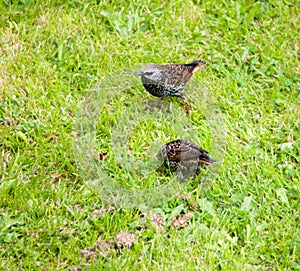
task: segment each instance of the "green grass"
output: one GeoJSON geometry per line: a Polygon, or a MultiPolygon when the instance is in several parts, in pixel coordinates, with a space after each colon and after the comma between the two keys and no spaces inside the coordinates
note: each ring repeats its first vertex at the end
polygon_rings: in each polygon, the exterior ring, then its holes
{"type": "MultiPolygon", "coordinates": [[[[130,1],[1,1],[0,29],[0,270],[289,270],[300,270],[300,165],[300,84],[299,1],[174,1],[170,3],[130,1]],[[197,83],[205,87],[196,91],[207,94],[208,100],[192,99],[194,94],[187,89],[188,97],[193,109],[190,117],[185,119],[177,100],[171,100],[173,108],[177,108],[183,122],[189,124],[195,137],[220,163],[204,174],[181,186],[180,195],[171,190],[161,202],[153,195],[154,201],[148,209],[126,206],[130,199],[131,188],[151,187],[160,182],[165,183],[171,178],[154,171],[144,176],[139,170],[131,171],[121,166],[111,143],[116,141],[113,132],[118,130],[129,109],[153,99],[141,86],[131,86],[131,77],[126,76],[145,63],[186,63],[198,59],[208,62],[207,67],[196,73],[188,88],[195,92],[197,83]],[[80,171],[86,157],[73,151],[76,138],[78,115],[92,88],[98,83],[98,91],[118,86],[120,88],[102,109],[93,113],[100,118],[95,130],[95,141],[90,143],[94,151],[90,171],[80,171]],[[121,209],[120,202],[115,205],[88,181],[97,174],[94,165],[103,165],[106,181],[114,180],[129,188],[121,209]],[[118,238],[120,232],[135,234],[133,246],[123,244],[118,238]],[[153,214],[159,215],[158,226],[153,225],[153,214]],[[107,156],[105,162],[95,158],[100,154],[107,156]],[[99,244],[100,237],[109,248],[105,249],[99,244]],[[86,258],[86,251],[90,251],[91,256],[86,258]],[[182,227],[175,225],[181,219],[182,227]]],[[[134,158],[133,162],[146,159],[143,153],[155,138],[172,140],[190,133],[183,129],[153,120],[142,122],[136,120],[134,129],[122,153],[134,158]]],[[[150,202],[152,194],[137,196],[134,200],[150,202]]],[[[97,101],[93,100],[91,106],[97,106],[97,101]]],[[[90,125],[88,117],[85,124],[90,125]]]]}

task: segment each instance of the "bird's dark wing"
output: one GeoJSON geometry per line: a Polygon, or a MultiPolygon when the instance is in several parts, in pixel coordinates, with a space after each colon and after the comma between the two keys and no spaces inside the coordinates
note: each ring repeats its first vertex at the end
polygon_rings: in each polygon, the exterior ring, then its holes
{"type": "Polygon", "coordinates": [[[195,144],[191,142],[187,141],[185,141],[185,144],[189,146],[191,155],[193,156],[197,156],[198,158],[198,162],[201,163],[208,165],[212,164],[216,162],[217,161],[213,159],[208,156],[208,151],[207,151],[195,144]]]}
{"type": "Polygon", "coordinates": [[[196,145],[191,142],[184,140],[176,140],[167,144],[167,153],[169,160],[177,161],[179,162],[183,160],[185,161],[190,160],[197,160],[198,155],[199,151],[193,147],[197,147],[196,145]]]}
{"type": "Polygon", "coordinates": [[[185,140],[176,140],[167,144],[167,155],[169,160],[172,161],[183,162],[181,163],[194,162],[201,163],[209,165],[215,162],[217,162],[208,156],[208,152],[192,142],[185,140]]]}
{"type": "Polygon", "coordinates": [[[201,67],[207,64],[206,63],[206,62],[198,60],[197,60],[187,64],[174,64],[164,65],[160,66],[160,69],[163,70],[166,75],[166,82],[164,82],[168,85],[171,85],[184,87],[185,85],[194,73],[201,67]]]}
{"type": "Polygon", "coordinates": [[[164,73],[165,77],[165,85],[172,86],[175,88],[183,88],[192,75],[188,68],[181,64],[170,64],[168,65],[164,65],[160,66],[161,71],[164,73]]]}

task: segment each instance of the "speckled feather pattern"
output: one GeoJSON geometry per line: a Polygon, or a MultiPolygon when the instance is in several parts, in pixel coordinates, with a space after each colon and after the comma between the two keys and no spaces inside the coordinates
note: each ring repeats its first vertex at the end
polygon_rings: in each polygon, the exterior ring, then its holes
{"type": "Polygon", "coordinates": [[[172,171],[178,170],[179,175],[184,177],[188,173],[199,171],[201,170],[201,165],[211,165],[217,161],[208,156],[208,152],[200,147],[194,143],[186,140],[178,139],[163,145],[160,151],[160,156],[163,160],[164,166],[168,168],[172,171]]]}
{"type": "Polygon", "coordinates": [[[168,65],[158,66],[158,68],[163,74],[164,79],[156,84],[152,84],[152,82],[148,80],[147,76],[142,76],[142,82],[147,91],[151,94],[158,97],[175,96],[182,96],[185,84],[186,84],[192,75],[185,66],[177,64],[172,64],[168,65]]]}
{"type": "Polygon", "coordinates": [[[149,93],[157,97],[178,96],[183,98],[184,87],[191,77],[195,71],[199,69],[199,67],[203,66],[207,63],[198,60],[188,64],[175,64],[161,65],[151,64],[146,66],[138,73],[135,75],[141,75],[141,79],[144,87],[149,93]]]}

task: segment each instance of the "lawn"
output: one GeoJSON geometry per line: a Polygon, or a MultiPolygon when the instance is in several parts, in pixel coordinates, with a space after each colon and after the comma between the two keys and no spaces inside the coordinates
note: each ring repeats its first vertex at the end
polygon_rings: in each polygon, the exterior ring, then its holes
{"type": "Polygon", "coordinates": [[[0,4],[0,270],[281,270],[300,270],[300,48],[300,1],[174,1],[169,3],[157,1],[33,1],[29,0],[11,1],[4,0],[0,4]],[[168,98],[162,101],[146,92],[139,78],[131,75],[146,64],[188,63],[194,60],[203,60],[208,64],[194,74],[186,89],[187,102],[192,106],[188,116],[177,98],[168,98]],[[179,138],[189,139],[207,150],[218,163],[204,169],[200,175],[181,182],[171,174],[157,169],[156,155],[160,145],[179,138]]]}

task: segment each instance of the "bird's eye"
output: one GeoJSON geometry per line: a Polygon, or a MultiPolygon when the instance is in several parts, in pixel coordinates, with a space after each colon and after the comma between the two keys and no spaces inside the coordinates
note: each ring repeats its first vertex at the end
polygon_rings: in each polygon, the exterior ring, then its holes
{"type": "Polygon", "coordinates": [[[145,72],[146,75],[153,75],[153,72],[149,71],[150,72],[145,72]]]}

